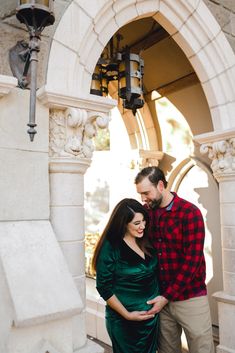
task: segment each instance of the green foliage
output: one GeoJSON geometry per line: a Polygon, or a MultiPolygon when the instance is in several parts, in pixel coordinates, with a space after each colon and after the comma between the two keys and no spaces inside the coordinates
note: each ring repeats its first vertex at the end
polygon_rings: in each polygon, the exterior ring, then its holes
{"type": "Polygon", "coordinates": [[[105,129],[98,129],[96,137],[94,139],[95,147],[96,151],[99,151],[110,150],[110,136],[109,129],[107,128],[105,129]]]}

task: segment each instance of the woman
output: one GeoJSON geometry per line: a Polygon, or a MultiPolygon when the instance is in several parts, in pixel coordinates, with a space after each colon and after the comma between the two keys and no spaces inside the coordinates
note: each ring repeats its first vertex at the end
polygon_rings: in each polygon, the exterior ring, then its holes
{"type": "Polygon", "coordinates": [[[123,199],[115,207],[99,241],[96,247],[92,263],[94,272],[96,271],[97,290],[106,302],[106,327],[111,340],[114,353],[156,353],[157,345],[157,337],[158,315],[149,315],[148,310],[152,307],[146,302],[159,294],[156,272],[157,260],[149,243],[146,232],[149,221],[147,212],[143,206],[137,201],[133,199],[123,199]]]}

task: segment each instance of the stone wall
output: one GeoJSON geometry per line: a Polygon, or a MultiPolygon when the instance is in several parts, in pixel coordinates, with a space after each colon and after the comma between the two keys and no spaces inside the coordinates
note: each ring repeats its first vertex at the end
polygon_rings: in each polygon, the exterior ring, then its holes
{"type": "MultiPolygon", "coordinates": [[[[5,39],[0,41],[0,74],[7,75],[12,75],[9,63],[8,54],[9,56],[9,49],[15,45],[17,41],[24,40],[28,41],[28,34],[24,25],[21,25],[15,16],[16,0],[1,0],[0,17],[0,28],[1,38],[5,39]]],[[[235,51],[235,0],[203,0],[215,17],[224,32],[234,51],[235,51]]],[[[56,20],[54,25],[47,28],[42,32],[41,49],[39,54],[38,77],[38,87],[42,86],[45,82],[48,57],[50,48],[51,39],[60,20],[67,7],[71,2],[73,0],[56,0],[54,7],[55,16],[56,20]]]]}
{"type": "MultiPolygon", "coordinates": [[[[15,11],[17,4],[17,0],[1,0],[0,15],[0,31],[1,35],[0,46],[0,74],[5,75],[12,75],[12,73],[9,62],[9,50],[19,41],[24,40],[28,42],[29,38],[25,25],[21,24],[16,18],[15,11]]],[[[42,33],[40,45],[39,59],[38,68],[38,78],[37,82],[39,87],[45,83],[46,76],[46,72],[48,57],[50,49],[50,44],[56,28],[61,18],[67,7],[72,0],[56,0],[54,5],[55,21],[54,25],[44,29],[42,33]]]]}
{"type": "Polygon", "coordinates": [[[208,7],[214,16],[221,27],[234,51],[235,51],[235,1],[233,0],[203,0],[204,2],[208,7]]]}

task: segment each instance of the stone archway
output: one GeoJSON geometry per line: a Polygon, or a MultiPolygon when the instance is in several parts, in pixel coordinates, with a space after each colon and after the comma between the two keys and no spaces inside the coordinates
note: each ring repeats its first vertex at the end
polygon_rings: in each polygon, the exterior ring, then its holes
{"type": "MultiPolygon", "coordinates": [[[[74,107],[105,112],[112,108],[113,104],[108,98],[91,96],[89,92],[92,74],[96,63],[103,49],[109,40],[118,29],[128,22],[144,17],[151,16],[164,27],[184,52],[195,71],[199,79],[208,103],[212,119],[214,131],[206,136],[200,136],[196,139],[201,143],[205,143],[205,147],[213,161],[214,174],[221,183],[222,187],[220,202],[224,204],[225,189],[234,190],[235,176],[234,169],[234,134],[235,122],[233,116],[235,101],[234,79],[235,75],[235,56],[220,27],[202,0],[192,0],[187,2],[180,0],[174,2],[167,0],[123,1],[113,0],[97,2],[91,5],[81,0],[74,0],[68,7],[57,28],[52,42],[48,65],[47,79],[45,87],[38,92],[39,99],[51,107],[74,107]]],[[[219,309],[222,318],[220,323],[221,333],[221,343],[217,351],[222,353],[231,351],[232,345],[232,334],[228,333],[226,311],[234,312],[235,284],[229,285],[230,278],[234,282],[235,275],[233,270],[229,274],[229,261],[226,261],[226,270],[224,276],[226,295],[218,294],[217,299],[221,303],[219,309]]],[[[223,214],[225,225],[222,230],[225,235],[224,245],[233,243],[231,248],[235,248],[231,235],[234,234],[234,222],[232,216],[233,205],[230,213],[226,203],[223,214]]],[[[229,197],[230,204],[235,205],[235,200],[230,192],[229,197]]],[[[233,327],[234,319],[229,315],[230,328],[233,327]]],[[[226,248],[224,254],[229,255],[226,248]]]]}
{"type": "Polygon", "coordinates": [[[115,2],[111,0],[97,3],[91,6],[86,2],[76,0],[71,3],[60,22],[55,33],[52,43],[48,66],[46,91],[74,97],[89,96],[91,77],[96,63],[104,47],[115,32],[122,26],[128,22],[146,16],[151,16],[165,28],[185,53],[200,80],[208,102],[213,122],[214,130],[221,130],[228,129],[234,126],[233,117],[233,110],[235,105],[234,74],[235,57],[229,44],[220,27],[204,3],[200,0],[186,2],[182,0],[172,2],[164,0],[157,1],[115,2]],[[59,61],[61,57],[65,58],[59,61]]]}

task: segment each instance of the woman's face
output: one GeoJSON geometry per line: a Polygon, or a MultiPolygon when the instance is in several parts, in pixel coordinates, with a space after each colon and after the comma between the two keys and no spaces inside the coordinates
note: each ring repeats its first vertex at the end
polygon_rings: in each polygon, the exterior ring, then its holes
{"type": "Polygon", "coordinates": [[[139,213],[135,213],[135,215],[131,222],[127,224],[126,235],[127,236],[136,237],[134,238],[139,238],[143,237],[144,231],[146,224],[143,214],[139,213]]]}

